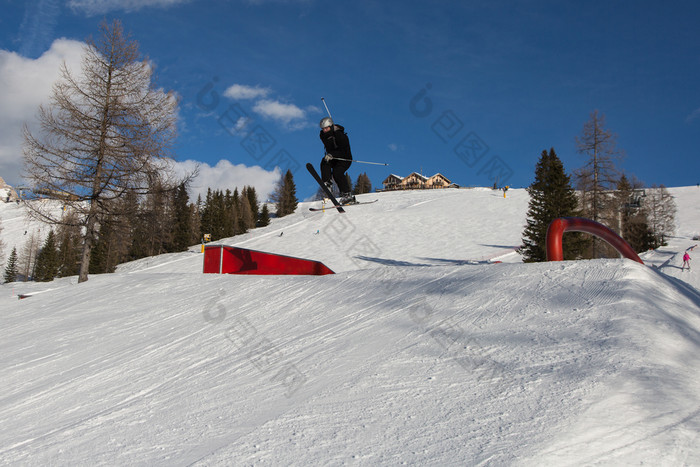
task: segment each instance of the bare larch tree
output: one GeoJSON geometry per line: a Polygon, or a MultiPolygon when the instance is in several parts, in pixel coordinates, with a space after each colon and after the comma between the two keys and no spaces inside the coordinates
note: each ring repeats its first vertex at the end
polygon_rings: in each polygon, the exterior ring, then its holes
{"type": "Polygon", "coordinates": [[[617,148],[616,135],[609,130],[605,128],[605,116],[596,111],[591,113],[590,118],[584,125],[581,136],[576,138],[577,150],[588,159],[586,163],[577,173],[578,179],[586,185],[591,192],[590,203],[587,207],[593,220],[599,221],[603,211],[602,207],[605,205],[606,193],[613,189],[619,179],[619,175],[615,165],[615,160],[620,158],[622,154],[617,148]]]}
{"type": "MultiPolygon", "coordinates": [[[[619,174],[616,168],[615,161],[621,159],[623,155],[617,147],[617,136],[605,127],[605,117],[596,110],[590,114],[590,119],[585,123],[580,137],[576,137],[577,151],[588,159],[583,167],[575,171],[576,187],[580,190],[582,213],[586,216],[597,222],[609,224],[612,219],[606,219],[610,214],[611,195],[619,179],[619,174]]],[[[594,238],[592,243],[593,257],[597,256],[599,240],[594,238]]]]}
{"type": "Polygon", "coordinates": [[[140,57],[138,43],[125,34],[121,22],[115,21],[111,24],[101,23],[99,40],[87,39],[80,74],[76,76],[64,63],[60,71],[60,79],[54,84],[50,105],[39,107],[40,134],[35,137],[25,125],[24,165],[25,177],[35,188],[61,198],[67,209],[77,212],[79,216],[65,216],[50,203],[28,203],[33,216],[51,224],[63,225],[69,219],[78,219],[83,235],[79,274],[79,283],[87,280],[91,252],[99,232],[100,223],[121,214],[116,207],[124,203],[113,202],[127,193],[148,194],[153,187],[178,186],[169,169],[170,151],[176,134],[177,100],[174,94],[155,88],[152,82],[152,65],[140,57]]]}
{"type": "Polygon", "coordinates": [[[675,233],[675,216],[677,209],[675,201],[664,185],[657,186],[655,185],[650,189],[646,190],[647,194],[644,208],[650,229],[654,237],[654,242],[653,249],[667,244],[667,239],[675,233]]]}

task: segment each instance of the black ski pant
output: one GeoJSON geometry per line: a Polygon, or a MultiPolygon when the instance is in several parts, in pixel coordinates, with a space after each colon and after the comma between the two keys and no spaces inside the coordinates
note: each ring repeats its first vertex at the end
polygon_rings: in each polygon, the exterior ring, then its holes
{"type": "Polygon", "coordinates": [[[348,170],[352,163],[352,161],[339,160],[333,159],[330,162],[323,159],[320,165],[321,173],[321,177],[324,183],[331,180],[331,176],[339,188],[340,193],[349,193],[350,189],[345,172],[348,170]]]}

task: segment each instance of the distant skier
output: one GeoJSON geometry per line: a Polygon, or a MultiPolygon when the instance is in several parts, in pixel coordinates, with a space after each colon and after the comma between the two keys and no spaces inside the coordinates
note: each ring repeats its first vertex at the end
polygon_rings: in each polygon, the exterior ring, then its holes
{"type": "Polygon", "coordinates": [[[325,151],[325,155],[320,164],[322,182],[332,191],[332,184],[331,177],[336,183],[340,192],[340,197],[339,201],[342,205],[354,202],[356,198],[352,195],[347,179],[346,172],[352,163],[352,156],[348,137],[343,126],[334,123],[330,117],[325,117],[320,122],[320,138],[324,145],[325,151]]]}
{"type": "Polygon", "coordinates": [[[687,269],[690,270],[690,267],[689,262],[691,259],[689,255],[688,251],[686,251],[683,257],[683,264],[681,269],[684,270],[686,267],[687,265],[687,269]]]}

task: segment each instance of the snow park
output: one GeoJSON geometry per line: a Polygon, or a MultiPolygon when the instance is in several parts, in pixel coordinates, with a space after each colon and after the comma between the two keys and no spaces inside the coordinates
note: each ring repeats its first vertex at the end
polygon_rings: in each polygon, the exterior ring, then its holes
{"type": "MultiPolygon", "coordinates": [[[[47,282],[13,282],[0,287],[1,330],[0,464],[10,465],[700,465],[700,268],[681,270],[682,255],[696,245],[700,226],[699,186],[669,188],[677,207],[676,230],[667,245],[640,255],[644,265],[626,258],[524,263],[519,252],[529,199],[525,189],[510,189],[507,194],[487,188],[402,191],[358,195],[373,204],[311,212],[320,202],[302,202],[294,213],[219,244],[317,261],[334,273],[323,275],[205,274],[201,245],[184,252],[151,257],[120,265],[116,273],[95,275],[82,284],[74,276],[47,282]]],[[[24,204],[0,203],[5,255],[29,233],[47,228],[27,219],[24,204]]]]}

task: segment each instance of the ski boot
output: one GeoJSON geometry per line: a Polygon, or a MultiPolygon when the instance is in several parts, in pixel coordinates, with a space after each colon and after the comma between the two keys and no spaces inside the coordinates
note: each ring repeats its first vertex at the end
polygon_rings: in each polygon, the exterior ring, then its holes
{"type": "Polygon", "coordinates": [[[349,192],[345,193],[342,193],[339,202],[342,205],[352,204],[356,203],[356,198],[349,192]]]}

